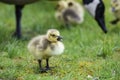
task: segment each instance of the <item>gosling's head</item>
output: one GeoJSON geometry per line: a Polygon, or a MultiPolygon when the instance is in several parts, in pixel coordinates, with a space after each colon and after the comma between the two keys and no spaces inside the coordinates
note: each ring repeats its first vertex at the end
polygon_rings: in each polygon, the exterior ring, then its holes
{"type": "Polygon", "coordinates": [[[115,10],[120,9],[120,1],[118,0],[112,0],[111,3],[111,5],[115,10]]]}
{"type": "Polygon", "coordinates": [[[65,0],[61,0],[57,2],[59,3],[57,4],[55,9],[58,11],[61,11],[67,8],[68,6],[65,0]]]}
{"type": "Polygon", "coordinates": [[[60,32],[58,30],[54,29],[49,29],[47,32],[47,39],[51,42],[55,42],[63,40],[62,39],[61,35],[60,37],[60,32]]]}
{"type": "Polygon", "coordinates": [[[58,2],[58,3],[56,7],[57,12],[58,11],[61,11],[73,6],[74,6],[75,2],[75,0],[61,0],[59,1],[58,2]]]}

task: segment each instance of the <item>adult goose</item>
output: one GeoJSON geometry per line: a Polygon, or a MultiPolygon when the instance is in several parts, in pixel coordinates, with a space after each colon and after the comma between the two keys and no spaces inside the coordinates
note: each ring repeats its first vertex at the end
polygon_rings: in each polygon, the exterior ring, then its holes
{"type": "Polygon", "coordinates": [[[94,18],[105,34],[106,32],[107,34],[107,28],[106,27],[105,21],[104,17],[105,19],[104,15],[105,11],[105,6],[103,1],[101,0],[83,0],[83,3],[85,7],[94,18]]]}
{"type": "MultiPolygon", "coordinates": [[[[41,1],[39,0],[0,0],[0,2],[7,3],[7,4],[11,4],[15,5],[15,9],[16,21],[16,29],[14,33],[14,37],[15,35],[18,39],[21,38],[21,22],[22,14],[22,10],[26,4],[35,3],[33,2],[41,1]]],[[[56,0],[46,0],[49,1],[58,1],[56,0]]]]}

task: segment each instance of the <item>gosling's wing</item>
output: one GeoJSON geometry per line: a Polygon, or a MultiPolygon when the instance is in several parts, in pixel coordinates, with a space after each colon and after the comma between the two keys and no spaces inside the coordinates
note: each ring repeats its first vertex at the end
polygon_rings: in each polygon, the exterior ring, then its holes
{"type": "Polygon", "coordinates": [[[35,51],[35,49],[36,49],[38,45],[42,45],[40,43],[42,39],[43,36],[38,36],[33,38],[32,38],[28,44],[28,50],[31,51],[35,51]]]}
{"type": "Polygon", "coordinates": [[[35,46],[38,48],[38,50],[42,51],[46,50],[49,45],[49,42],[44,36],[39,43],[37,43],[39,44],[35,46]]]}
{"type": "Polygon", "coordinates": [[[63,17],[65,21],[69,21],[69,17],[70,18],[74,20],[78,20],[79,21],[80,20],[79,16],[75,13],[76,12],[71,9],[66,9],[63,13],[63,17]]]}

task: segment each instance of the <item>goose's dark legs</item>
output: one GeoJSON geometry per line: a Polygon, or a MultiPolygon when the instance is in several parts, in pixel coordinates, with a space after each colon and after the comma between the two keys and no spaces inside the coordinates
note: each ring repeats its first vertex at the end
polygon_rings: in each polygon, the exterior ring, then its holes
{"type": "Polygon", "coordinates": [[[15,35],[18,39],[21,38],[21,22],[22,14],[22,10],[24,6],[25,5],[15,5],[15,9],[16,21],[16,32],[15,30],[14,37],[15,35]]]}

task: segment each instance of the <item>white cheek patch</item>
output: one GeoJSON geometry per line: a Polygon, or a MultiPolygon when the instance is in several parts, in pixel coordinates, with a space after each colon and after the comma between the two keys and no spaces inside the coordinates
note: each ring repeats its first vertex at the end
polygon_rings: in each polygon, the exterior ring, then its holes
{"type": "Polygon", "coordinates": [[[93,17],[95,17],[95,13],[97,6],[100,2],[99,0],[94,0],[93,2],[85,5],[85,7],[90,13],[93,17]]]}

